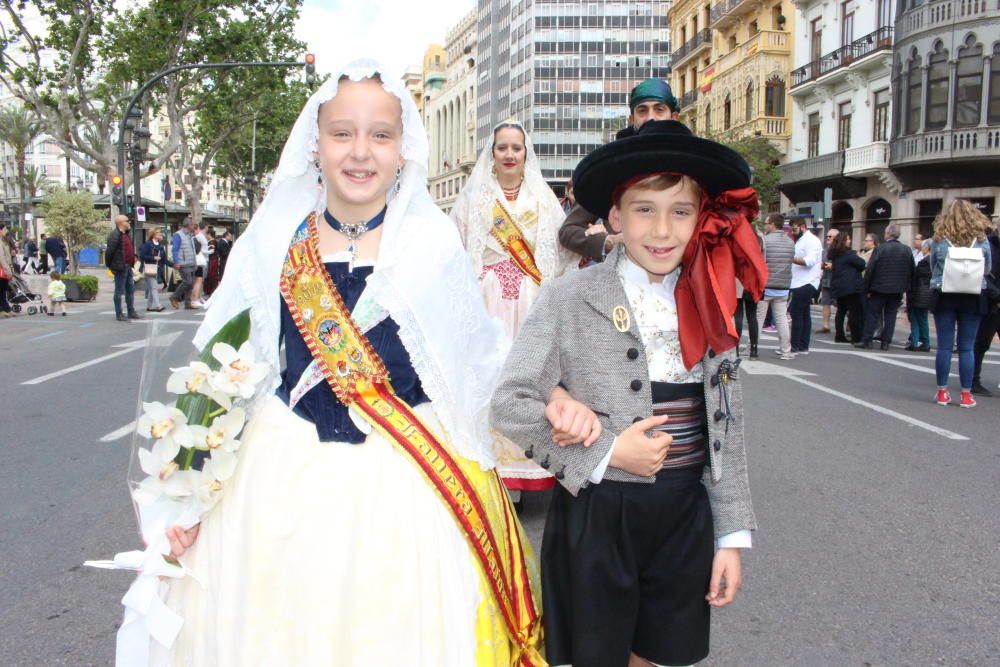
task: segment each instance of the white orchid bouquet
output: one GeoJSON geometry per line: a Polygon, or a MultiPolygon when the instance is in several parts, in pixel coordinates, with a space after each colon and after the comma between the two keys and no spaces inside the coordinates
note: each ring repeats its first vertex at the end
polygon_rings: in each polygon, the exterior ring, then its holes
{"type": "MultiPolygon", "coordinates": [[[[257,360],[250,342],[250,311],[244,311],[228,322],[204,348],[197,359],[181,367],[172,368],[166,387],[168,394],[177,395],[175,402],[145,401],[137,423],[137,435],[152,441],[150,446],[137,448],[137,460],[143,476],[132,488],[145,550],[118,553],[112,561],[88,561],[84,564],[102,568],[132,570],[139,574],[122,600],[125,610],[124,620],[118,632],[117,667],[149,666],[152,654],[173,644],[184,620],[163,603],[169,581],[189,575],[183,564],[172,557],[166,529],[176,526],[187,529],[199,523],[216,504],[235,470],[241,435],[247,419],[246,406],[270,374],[269,364],[257,360]]],[[[157,337],[153,336],[150,350],[156,347],[157,337]]]]}
{"type": "Polygon", "coordinates": [[[133,491],[133,498],[140,507],[167,499],[188,505],[201,516],[215,505],[225,483],[234,472],[240,436],[246,420],[245,408],[233,404],[252,399],[261,381],[269,374],[269,365],[256,361],[249,338],[249,316],[243,312],[228,323],[206,347],[198,359],[183,367],[173,369],[166,386],[168,393],[179,395],[175,405],[152,402],[143,403],[143,413],[137,422],[138,434],[153,441],[151,449],[138,449],[139,465],[146,476],[133,491]]]}

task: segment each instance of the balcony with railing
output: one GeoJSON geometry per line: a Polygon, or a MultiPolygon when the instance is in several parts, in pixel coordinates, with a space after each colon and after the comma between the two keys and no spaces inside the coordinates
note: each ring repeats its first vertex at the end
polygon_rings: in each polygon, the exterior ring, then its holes
{"type": "Polygon", "coordinates": [[[868,176],[889,168],[890,144],[886,141],[879,141],[865,145],[846,149],[845,152],[843,172],[845,176],[868,176]]]}
{"type": "Polygon", "coordinates": [[[734,68],[741,63],[755,56],[759,53],[766,53],[791,55],[791,50],[788,33],[779,31],[760,31],[741,45],[719,58],[713,63],[699,71],[700,78],[704,81],[706,72],[711,69],[714,80],[718,80],[721,75],[734,68]]]}
{"type": "Polygon", "coordinates": [[[687,109],[697,101],[698,95],[698,88],[693,88],[695,89],[690,90],[683,94],[680,100],[680,109],[687,109]]]}
{"type": "Polygon", "coordinates": [[[793,70],[791,86],[792,90],[802,85],[815,80],[842,69],[851,68],[872,55],[881,52],[891,55],[891,51],[893,43],[893,27],[885,26],[873,32],[854,41],[803,66],[793,70]]]}
{"type": "Polygon", "coordinates": [[[672,53],[671,60],[671,67],[675,68],[686,58],[698,52],[704,47],[709,47],[711,44],[711,29],[703,29],[698,32],[678,49],[672,53]]]}
{"type": "Polygon", "coordinates": [[[908,10],[902,14],[896,23],[897,31],[896,36],[899,41],[916,34],[930,30],[936,30],[949,28],[954,25],[987,17],[989,13],[994,12],[997,8],[994,0],[936,0],[908,10]]]}
{"type": "Polygon", "coordinates": [[[721,27],[730,20],[735,20],[744,15],[759,10],[759,3],[755,0],[722,0],[711,7],[709,16],[710,22],[710,26],[714,28],[721,27]]]}
{"type": "Polygon", "coordinates": [[[1000,127],[975,128],[929,131],[919,134],[901,137],[893,140],[891,148],[891,163],[893,167],[912,165],[922,163],[935,163],[945,160],[985,160],[1000,161],[1000,127]]]}
{"type": "Polygon", "coordinates": [[[820,181],[838,178],[843,175],[844,151],[839,151],[801,160],[787,163],[780,166],[781,184],[789,184],[814,181],[820,181]]]}

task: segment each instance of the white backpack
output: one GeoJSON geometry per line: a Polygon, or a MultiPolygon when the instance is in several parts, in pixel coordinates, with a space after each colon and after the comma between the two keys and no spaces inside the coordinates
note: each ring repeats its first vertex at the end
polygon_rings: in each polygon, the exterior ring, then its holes
{"type": "Polygon", "coordinates": [[[950,240],[943,269],[941,292],[946,293],[979,294],[982,290],[982,283],[985,271],[985,257],[982,248],[975,247],[975,239],[970,247],[961,247],[953,245],[950,240]]]}

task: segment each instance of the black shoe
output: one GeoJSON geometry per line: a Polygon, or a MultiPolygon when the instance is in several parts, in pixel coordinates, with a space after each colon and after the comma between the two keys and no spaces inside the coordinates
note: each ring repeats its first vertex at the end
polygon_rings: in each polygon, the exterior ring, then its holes
{"type": "Polygon", "coordinates": [[[129,320],[128,316],[122,315],[118,315],[117,317],[116,315],[116,320],[120,322],[128,322],[129,320]]]}
{"type": "Polygon", "coordinates": [[[838,336],[839,337],[835,337],[834,342],[837,343],[847,343],[849,342],[847,338],[838,336]]]}
{"type": "Polygon", "coordinates": [[[917,351],[924,352],[930,352],[931,350],[930,346],[925,344],[926,345],[921,345],[917,347],[917,351]]]}
{"type": "Polygon", "coordinates": [[[750,350],[749,359],[754,360],[752,359],[757,359],[759,358],[757,346],[752,346],[750,350]]]}
{"type": "Polygon", "coordinates": [[[886,342],[882,342],[884,343],[881,343],[880,348],[881,350],[885,351],[890,349],[890,344],[886,342]]]}
{"type": "Polygon", "coordinates": [[[138,320],[145,319],[136,312],[132,313],[128,314],[127,319],[131,319],[138,320]]]}
{"type": "Polygon", "coordinates": [[[853,346],[857,348],[864,349],[873,349],[873,345],[871,342],[867,342],[861,341],[863,342],[854,343],[853,346]]]}
{"type": "Polygon", "coordinates": [[[993,396],[993,393],[982,385],[981,383],[974,383],[971,389],[971,393],[982,396],[991,397],[993,396]]]}
{"type": "Polygon", "coordinates": [[[919,347],[915,346],[912,342],[906,342],[908,343],[904,346],[904,350],[909,351],[917,351],[919,347]]]}

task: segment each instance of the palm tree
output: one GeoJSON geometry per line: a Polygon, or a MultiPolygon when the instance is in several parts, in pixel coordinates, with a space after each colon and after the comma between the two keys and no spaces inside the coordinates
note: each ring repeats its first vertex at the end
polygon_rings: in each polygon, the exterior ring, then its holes
{"type": "Polygon", "coordinates": [[[0,140],[10,144],[14,152],[17,169],[17,181],[21,204],[21,217],[20,225],[24,225],[24,213],[29,210],[29,204],[26,197],[25,176],[25,170],[26,152],[33,142],[41,133],[40,125],[36,117],[23,107],[7,107],[0,110],[0,140]]]}
{"type": "Polygon", "coordinates": [[[23,180],[25,193],[29,202],[50,184],[50,182],[46,175],[34,164],[25,168],[23,180]]]}

